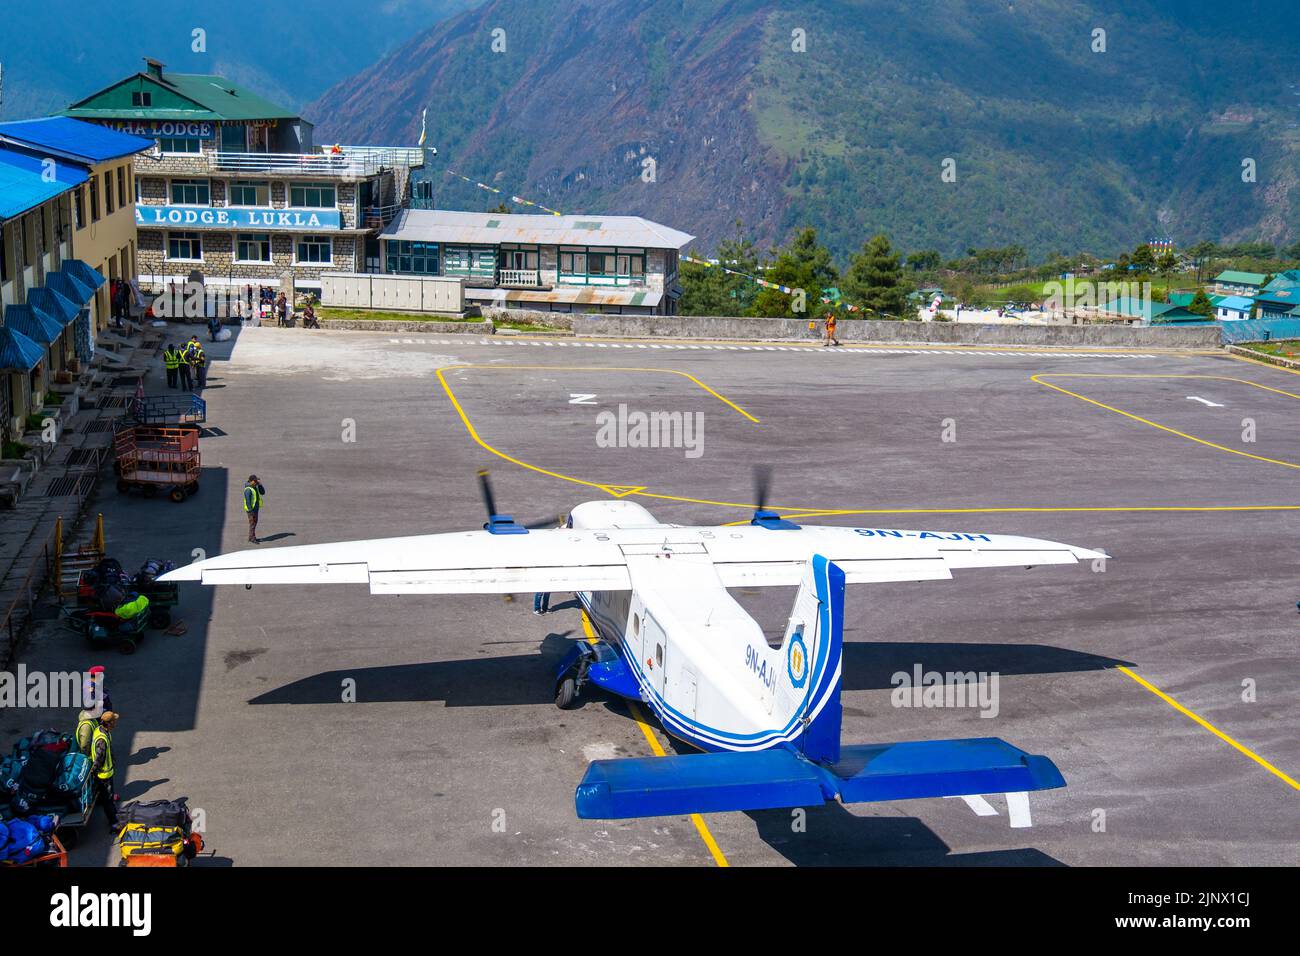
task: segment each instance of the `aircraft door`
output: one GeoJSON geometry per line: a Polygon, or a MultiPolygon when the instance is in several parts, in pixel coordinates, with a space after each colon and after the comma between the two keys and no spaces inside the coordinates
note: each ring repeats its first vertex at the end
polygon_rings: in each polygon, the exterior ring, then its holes
{"type": "Polygon", "coordinates": [[[666,697],[666,671],[668,651],[668,641],[663,629],[648,611],[644,611],[641,627],[643,636],[642,649],[642,660],[650,685],[660,697],[666,697]]]}

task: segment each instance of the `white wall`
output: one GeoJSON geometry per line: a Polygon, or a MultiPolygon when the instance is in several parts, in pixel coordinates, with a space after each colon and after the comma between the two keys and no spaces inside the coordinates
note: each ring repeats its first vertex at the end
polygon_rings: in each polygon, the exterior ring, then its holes
{"type": "Polygon", "coordinates": [[[464,282],[461,278],[327,272],[321,276],[321,305],[327,306],[452,314],[461,314],[465,311],[464,282]]]}

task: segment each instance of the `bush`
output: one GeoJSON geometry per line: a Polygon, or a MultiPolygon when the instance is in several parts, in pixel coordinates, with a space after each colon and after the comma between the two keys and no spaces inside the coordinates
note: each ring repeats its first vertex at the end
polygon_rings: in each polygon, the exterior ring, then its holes
{"type": "Polygon", "coordinates": [[[0,450],[0,458],[9,459],[21,459],[30,451],[30,447],[20,442],[7,440],[3,442],[2,450],[0,450]]]}

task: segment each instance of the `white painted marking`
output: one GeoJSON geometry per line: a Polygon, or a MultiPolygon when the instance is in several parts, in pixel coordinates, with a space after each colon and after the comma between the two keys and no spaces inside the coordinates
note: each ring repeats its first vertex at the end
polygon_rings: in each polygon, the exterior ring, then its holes
{"type": "Polygon", "coordinates": [[[598,404],[592,399],[596,399],[596,393],[570,393],[569,404],[574,404],[593,405],[598,404]]]}
{"type": "Polygon", "coordinates": [[[977,815],[982,817],[991,816],[996,816],[998,812],[982,795],[962,795],[960,796],[947,797],[944,799],[960,799],[977,815]]]}
{"type": "Polygon", "coordinates": [[[1213,402],[1204,398],[1197,396],[1187,396],[1187,400],[1198,402],[1209,407],[1220,407],[1218,408],[1226,407],[1222,404],[1213,402]]]}
{"type": "Polygon", "coordinates": [[[1028,792],[1010,792],[1005,794],[1007,801],[1011,828],[1027,828],[1032,827],[1032,823],[1028,792]]]}

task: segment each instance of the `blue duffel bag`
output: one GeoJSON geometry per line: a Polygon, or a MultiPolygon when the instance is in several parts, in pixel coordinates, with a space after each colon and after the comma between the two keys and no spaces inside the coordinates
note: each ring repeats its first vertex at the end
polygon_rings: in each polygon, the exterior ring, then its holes
{"type": "Polygon", "coordinates": [[[60,763],[54,782],[54,789],[62,794],[73,797],[80,794],[90,776],[91,762],[87,756],[78,752],[65,754],[60,763]]]}

